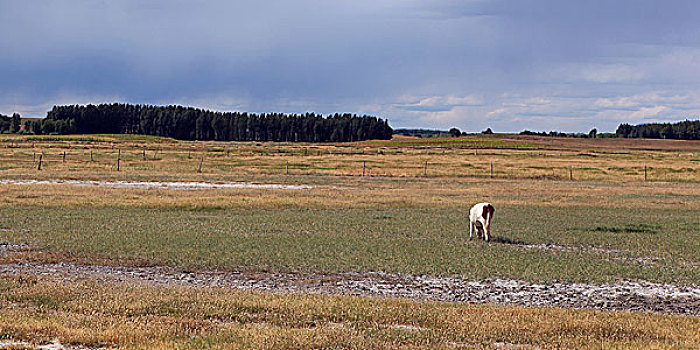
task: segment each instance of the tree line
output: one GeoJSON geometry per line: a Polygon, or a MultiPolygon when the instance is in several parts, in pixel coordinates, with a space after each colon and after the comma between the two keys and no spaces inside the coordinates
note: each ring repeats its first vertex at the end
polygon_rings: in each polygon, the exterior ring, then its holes
{"type": "Polygon", "coordinates": [[[656,123],[635,125],[625,124],[620,124],[616,131],[616,136],[626,138],[645,138],[695,140],[700,140],[700,120],[691,121],[687,120],[674,123],[656,123]]]}
{"type": "Polygon", "coordinates": [[[183,106],[160,106],[121,104],[112,104],[54,106],[45,119],[28,122],[26,130],[35,134],[137,134],[161,136],[184,140],[256,141],[323,142],[336,142],[359,141],[371,139],[390,139],[393,132],[387,121],[373,116],[344,113],[325,116],[313,113],[295,114],[273,113],[218,112],[183,106]]]}
{"type": "Polygon", "coordinates": [[[567,133],[555,131],[551,131],[547,132],[543,131],[542,132],[538,132],[527,130],[522,131],[519,133],[520,135],[541,136],[562,137],[585,138],[595,138],[602,135],[598,133],[597,129],[593,127],[587,134],[583,133],[567,133]]]}
{"type": "MultiPolygon", "coordinates": [[[[457,137],[469,135],[467,132],[461,131],[457,127],[453,127],[446,131],[444,130],[424,129],[420,128],[416,129],[395,129],[393,133],[395,134],[402,135],[418,137],[422,138],[439,137],[457,137]]],[[[492,128],[488,128],[480,133],[484,134],[493,134],[492,128]]]]}
{"type": "MultiPolygon", "coordinates": [[[[395,129],[393,134],[411,136],[424,138],[423,137],[429,138],[430,137],[455,137],[450,131],[443,130],[425,129],[408,129],[402,128],[400,129],[395,129]]],[[[462,135],[461,134],[456,136],[458,136],[462,135]]]]}
{"type": "MultiPolygon", "coordinates": [[[[45,119],[26,121],[22,130],[20,116],[17,112],[10,116],[0,115],[0,133],[66,134],[79,133],[88,134],[101,133],[154,135],[186,140],[324,142],[336,142],[359,141],[371,139],[390,139],[393,133],[426,137],[462,136],[467,134],[454,127],[448,131],[417,129],[399,129],[395,131],[388,125],[388,121],[372,116],[344,113],[325,116],[313,113],[295,114],[273,113],[218,112],[174,105],[168,106],[136,105],[113,103],[114,104],[54,106],[45,119]]],[[[546,132],[535,132],[526,129],[519,134],[564,137],[589,137],[656,138],[700,140],[700,120],[632,125],[626,123],[620,124],[614,134],[602,134],[593,129],[587,134],[582,133],[568,134],[554,131],[546,132]]],[[[493,133],[489,128],[484,133],[493,133]]]]}

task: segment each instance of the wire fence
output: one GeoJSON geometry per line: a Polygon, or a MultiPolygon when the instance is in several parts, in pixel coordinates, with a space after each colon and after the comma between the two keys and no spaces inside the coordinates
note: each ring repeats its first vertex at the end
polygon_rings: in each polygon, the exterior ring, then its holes
{"type": "Polygon", "coordinates": [[[67,147],[21,147],[13,143],[0,156],[2,170],[17,169],[44,171],[106,171],[146,173],[153,170],[169,171],[180,173],[230,173],[302,176],[417,177],[433,178],[466,177],[501,179],[564,180],[573,181],[669,181],[700,182],[700,161],[697,154],[688,154],[680,159],[673,154],[667,154],[663,157],[649,157],[649,165],[640,157],[609,157],[564,153],[518,152],[498,150],[462,150],[458,152],[434,150],[430,152],[372,151],[364,149],[344,149],[331,151],[307,147],[255,149],[175,148],[116,147],[112,146],[92,147],[71,145],[67,147]]]}

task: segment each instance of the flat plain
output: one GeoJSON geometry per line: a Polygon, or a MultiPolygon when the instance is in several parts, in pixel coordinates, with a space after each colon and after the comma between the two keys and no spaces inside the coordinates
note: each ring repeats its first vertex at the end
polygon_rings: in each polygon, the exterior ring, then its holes
{"type": "Polygon", "coordinates": [[[541,138],[504,135],[435,139],[400,137],[387,141],[333,144],[198,142],[126,135],[76,135],[68,136],[4,136],[0,141],[0,244],[0,263],[16,269],[1,276],[0,337],[28,347],[55,339],[71,346],[114,346],[128,348],[644,348],[700,348],[700,321],[693,310],[661,313],[585,310],[492,302],[480,304],[385,298],[252,290],[138,282],[52,276],[26,266],[106,266],[132,268],[164,267],[185,273],[224,273],[314,275],[331,280],[348,273],[451,278],[474,282],[501,280],[550,285],[557,283],[601,285],[637,281],[696,289],[700,282],[700,141],[541,138]],[[493,242],[468,241],[467,205],[486,200],[496,205],[493,242]],[[243,184],[236,188],[179,189],[167,184],[170,183],[243,184]]]}

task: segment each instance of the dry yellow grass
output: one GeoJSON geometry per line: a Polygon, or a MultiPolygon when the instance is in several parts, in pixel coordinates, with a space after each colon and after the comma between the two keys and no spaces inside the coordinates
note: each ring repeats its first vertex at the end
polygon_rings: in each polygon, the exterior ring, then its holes
{"type": "Polygon", "coordinates": [[[278,349],[283,348],[306,349],[426,349],[482,348],[577,349],[692,349],[700,347],[700,318],[597,311],[478,306],[428,302],[311,295],[265,294],[206,288],[164,287],[87,282],[74,283],[54,282],[5,276],[0,281],[3,302],[0,306],[0,334],[4,337],[39,342],[57,339],[61,342],[91,346],[114,346],[129,349],[200,349],[205,348],[228,349],[278,349]]]}
{"type": "Polygon", "coordinates": [[[3,177],[62,178],[198,178],[203,176],[226,177],[261,175],[321,175],[360,176],[363,172],[368,176],[411,177],[456,177],[489,178],[493,163],[493,176],[502,179],[565,179],[620,182],[642,182],[646,165],[648,181],[700,182],[700,141],[634,140],[603,139],[595,140],[544,138],[527,139],[517,136],[473,137],[454,139],[427,140],[400,138],[390,141],[373,141],[358,143],[324,144],[260,143],[250,142],[197,142],[128,136],[74,136],[63,139],[57,137],[41,138],[4,136],[0,141],[0,160],[3,177]],[[37,171],[39,154],[43,154],[41,171],[37,171]],[[116,172],[117,160],[120,156],[120,172],[116,172]],[[202,173],[197,173],[202,160],[202,173]]]}
{"type": "MultiPolygon", "coordinates": [[[[444,207],[465,205],[478,200],[489,200],[502,204],[517,204],[563,206],[590,206],[638,208],[700,208],[700,187],[694,184],[670,182],[626,183],[514,180],[495,180],[448,178],[434,179],[402,179],[346,177],[312,178],[301,176],[249,176],[236,179],[260,183],[310,184],[312,189],[292,190],[244,189],[177,190],[161,189],[120,189],[94,186],[28,185],[0,184],[0,207],[41,205],[51,207],[79,206],[216,209],[239,208],[329,208],[444,207]]],[[[216,177],[203,177],[195,180],[216,182],[216,177]]]]}

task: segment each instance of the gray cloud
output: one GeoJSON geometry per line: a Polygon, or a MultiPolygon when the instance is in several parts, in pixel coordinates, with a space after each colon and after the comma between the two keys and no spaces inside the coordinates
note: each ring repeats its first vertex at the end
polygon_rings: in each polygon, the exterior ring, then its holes
{"type": "Polygon", "coordinates": [[[376,113],[389,118],[393,127],[455,127],[477,131],[489,126],[498,131],[518,131],[524,128],[584,131],[594,126],[610,132],[621,121],[682,119],[696,113],[700,104],[700,26],[694,17],[700,7],[695,1],[598,1],[576,2],[548,0],[396,1],[262,1],[258,2],[182,0],[160,1],[0,0],[0,23],[9,29],[0,34],[0,113],[18,112],[35,116],[52,103],[123,102],[160,104],[183,103],[207,108],[258,111],[376,113]],[[685,96],[683,101],[672,101],[666,96],[685,96]],[[478,97],[478,101],[457,100],[478,97]]]}

